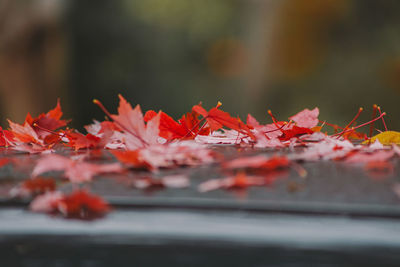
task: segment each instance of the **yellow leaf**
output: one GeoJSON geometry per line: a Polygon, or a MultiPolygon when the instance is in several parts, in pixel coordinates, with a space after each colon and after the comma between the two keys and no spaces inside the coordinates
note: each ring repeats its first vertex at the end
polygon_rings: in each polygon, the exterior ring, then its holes
{"type": "Polygon", "coordinates": [[[372,137],[371,136],[371,141],[364,141],[363,144],[372,143],[373,143],[378,139],[381,144],[386,145],[396,144],[400,144],[400,132],[394,131],[387,131],[380,133],[372,137]]]}

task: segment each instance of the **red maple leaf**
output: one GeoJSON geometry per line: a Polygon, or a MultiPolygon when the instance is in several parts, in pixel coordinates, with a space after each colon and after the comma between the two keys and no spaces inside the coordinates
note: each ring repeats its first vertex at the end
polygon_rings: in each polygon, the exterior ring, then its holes
{"type": "Polygon", "coordinates": [[[56,214],[59,213],[63,214],[66,218],[72,218],[88,220],[101,217],[111,210],[110,205],[99,196],[91,194],[84,190],[77,190],[68,195],[65,195],[58,191],[52,191],[38,196],[30,203],[30,209],[35,212],[40,212],[56,214]]]}
{"type": "Polygon", "coordinates": [[[200,121],[197,113],[193,111],[189,113],[189,112],[184,115],[179,119],[179,123],[185,127],[190,133],[192,138],[195,137],[195,132],[199,135],[209,135],[210,131],[210,127],[204,126],[200,128],[200,124],[199,126],[200,121]]]}
{"type": "Polygon", "coordinates": [[[214,131],[220,129],[224,126],[250,136],[255,141],[255,137],[246,124],[245,124],[238,118],[231,117],[229,113],[226,112],[219,109],[221,105],[220,103],[215,107],[211,109],[207,112],[201,105],[201,103],[192,107],[192,111],[193,111],[201,115],[207,122],[210,128],[210,131],[214,131]]]}
{"type": "Polygon", "coordinates": [[[10,127],[9,134],[1,130],[3,137],[11,134],[13,136],[12,141],[7,137],[7,144],[12,146],[16,150],[24,151],[32,153],[42,152],[51,149],[56,144],[60,142],[62,135],[53,131],[66,125],[67,121],[61,119],[62,113],[60,104],[58,100],[56,107],[48,112],[40,114],[38,117],[34,118],[28,113],[28,114],[23,125],[18,124],[8,120],[10,127]]]}
{"type": "Polygon", "coordinates": [[[58,209],[64,216],[72,218],[87,219],[91,219],[102,216],[111,210],[109,204],[99,196],[91,194],[84,190],[78,190],[73,192],[69,195],[64,196],[58,204],[58,209]]]}
{"type": "Polygon", "coordinates": [[[110,131],[121,131],[121,129],[114,123],[110,121],[104,121],[100,123],[101,127],[101,128],[98,133],[102,133],[110,131]]]}
{"type": "Polygon", "coordinates": [[[15,141],[17,141],[23,143],[28,143],[43,144],[43,141],[39,139],[39,136],[29,123],[25,122],[24,125],[22,125],[15,123],[10,120],[8,120],[9,124],[11,130],[9,131],[13,134],[15,141]]]}
{"type": "Polygon", "coordinates": [[[132,151],[111,151],[112,154],[121,162],[130,166],[134,168],[141,169],[147,169],[151,170],[155,168],[140,156],[140,150],[134,150],[132,151]]]}
{"type": "Polygon", "coordinates": [[[131,150],[139,148],[148,146],[154,144],[158,144],[160,116],[159,115],[154,117],[145,124],[142,112],[140,106],[138,105],[133,109],[131,105],[120,95],[119,96],[120,101],[118,109],[118,115],[113,115],[109,113],[101,103],[100,101],[94,99],[94,103],[98,105],[114,122],[121,130],[125,132],[125,136],[124,140],[127,148],[131,150]]]}
{"type": "MultiPolygon", "coordinates": [[[[165,113],[161,111],[160,112],[160,123],[159,128],[160,132],[159,135],[167,140],[171,140],[181,138],[185,136],[188,132],[188,131],[184,126],[177,122],[171,117],[165,113]]],[[[156,117],[158,113],[152,110],[148,110],[144,116],[144,120],[147,122],[156,117]]]]}
{"type": "Polygon", "coordinates": [[[7,130],[3,130],[1,126],[0,127],[0,147],[7,147],[11,145],[13,145],[14,137],[14,136],[11,132],[7,130]]]}
{"type": "Polygon", "coordinates": [[[289,130],[282,129],[283,135],[279,137],[280,140],[285,141],[289,140],[293,138],[298,137],[305,134],[311,134],[315,132],[309,128],[301,127],[294,125],[291,129],[287,129],[289,130]]]}
{"type": "Polygon", "coordinates": [[[25,123],[27,123],[37,132],[39,136],[43,137],[49,135],[49,131],[53,131],[59,128],[66,126],[68,122],[67,120],[61,120],[61,118],[63,114],[60,103],[59,99],[58,98],[56,107],[48,112],[40,114],[38,117],[34,118],[28,113],[25,120],[25,123]]]}
{"type": "MultiPolygon", "coordinates": [[[[160,112],[160,125],[159,127],[160,131],[159,135],[167,140],[182,139],[193,139],[197,134],[204,135],[209,135],[209,127],[204,127],[200,129],[198,114],[194,112],[183,115],[181,119],[177,122],[171,117],[167,114],[161,111],[160,112]]],[[[150,110],[145,113],[144,120],[147,122],[159,114],[152,110],[150,110]]]]}
{"type": "Polygon", "coordinates": [[[101,138],[91,134],[84,135],[78,132],[73,132],[69,131],[71,132],[65,132],[65,136],[67,137],[69,141],[66,145],[73,148],[77,150],[84,148],[103,148],[106,143],[108,138],[112,135],[112,132],[110,132],[105,137],[104,134],[101,138]]]}

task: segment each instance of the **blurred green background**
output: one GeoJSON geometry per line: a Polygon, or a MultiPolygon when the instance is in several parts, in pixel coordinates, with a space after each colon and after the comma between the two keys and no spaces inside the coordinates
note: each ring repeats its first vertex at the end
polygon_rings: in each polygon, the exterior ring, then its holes
{"type": "Polygon", "coordinates": [[[370,120],[372,104],[378,104],[389,114],[386,118],[389,128],[399,130],[400,58],[400,1],[396,0],[207,0],[99,0],[95,1],[73,0],[0,0],[0,68],[1,118],[4,126],[6,118],[22,123],[27,111],[36,115],[53,107],[59,96],[67,118],[73,118],[72,126],[80,128],[95,118],[101,119],[105,116],[92,102],[93,97],[100,100],[113,112],[117,111],[117,94],[121,93],[133,104],[141,104],[143,109],[161,109],[176,118],[201,101],[210,108],[220,100],[223,104],[223,109],[244,119],[249,112],[262,122],[270,121],[266,111],[270,108],[278,118],[284,119],[302,109],[318,106],[321,111],[320,119],[343,125],[350,121],[361,105],[366,110],[358,122],[370,120]]]}

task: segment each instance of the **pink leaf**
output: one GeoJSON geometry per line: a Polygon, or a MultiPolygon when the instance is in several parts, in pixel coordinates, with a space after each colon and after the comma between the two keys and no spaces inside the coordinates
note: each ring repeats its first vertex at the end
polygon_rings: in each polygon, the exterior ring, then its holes
{"type": "Polygon", "coordinates": [[[35,212],[50,213],[56,211],[57,207],[59,203],[63,198],[64,197],[62,193],[58,191],[51,191],[53,192],[48,192],[42,195],[37,196],[30,204],[30,209],[35,212]]]}
{"type": "Polygon", "coordinates": [[[50,171],[64,171],[64,176],[74,183],[78,183],[87,182],[91,180],[93,176],[104,173],[119,173],[124,170],[119,163],[103,164],[93,164],[77,160],[70,159],[59,155],[49,155],[44,157],[39,160],[32,173],[33,178],[34,177],[42,173],[50,171]]]}
{"type": "Polygon", "coordinates": [[[294,121],[297,125],[298,127],[311,128],[317,126],[318,122],[319,122],[318,118],[319,114],[319,110],[317,107],[312,110],[306,109],[304,109],[304,110],[289,118],[289,119],[294,121]]]}

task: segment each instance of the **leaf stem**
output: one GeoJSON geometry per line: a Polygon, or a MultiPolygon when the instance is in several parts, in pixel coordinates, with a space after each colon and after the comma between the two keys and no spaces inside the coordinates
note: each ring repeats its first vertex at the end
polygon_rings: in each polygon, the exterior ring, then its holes
{"type": "Polygon", "coordinates": [[[285,133],[282,129],[277,123],[278,122],[274,115],[273,115],[271,110],[266,111],[268,112],[268,113],[271,117],[273,121],[273,123],[277,128],[279,130],[283,133],[281,134],[285,134],[285,133]]]}
{"type": "MultiPolygon", "coordinates": [[[[387,131],[388,131],[384,118],[382,116],[382,122],[384,126],[386,132],[387,131]]],[[[379,106],[377,108],[380,114],[382,114],[381,109],[379,106]]]]}
{"type": "Polygon", "coordinates": [[[345,133],[350,132],[367,125],[376,121],[380,119],[387,114],[384,112],[382,113],[381,114],[381,115],[370,121],[357,126],[347,130],[345,130],[339,133],[332,135],[330,136],[333,137],[339,135],[341,135],[345,133]]]}
{"type": "Polygon", "coordinates": [[[348,126],[347,124],[343,130],[343,133],[338,136],[339,139],[343,134],[355,121],[360,115],[363,110],[363,109],[364,108],[360,107],[357,114],[355,116],[348,124],[348,126]]]}

